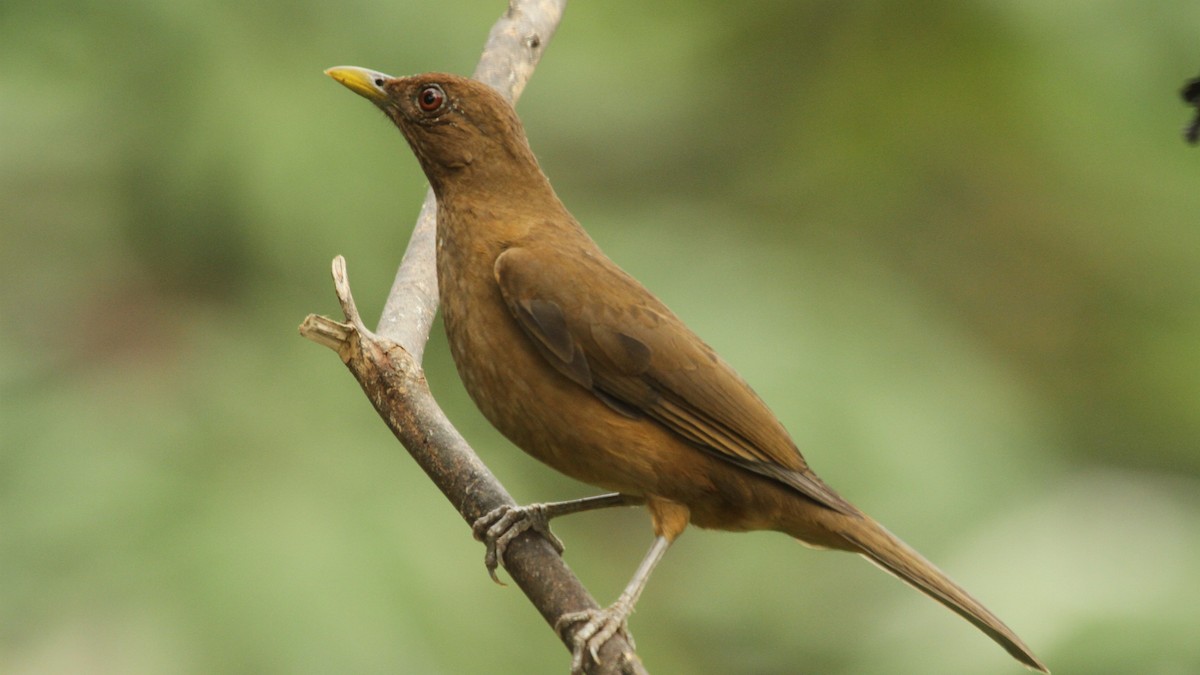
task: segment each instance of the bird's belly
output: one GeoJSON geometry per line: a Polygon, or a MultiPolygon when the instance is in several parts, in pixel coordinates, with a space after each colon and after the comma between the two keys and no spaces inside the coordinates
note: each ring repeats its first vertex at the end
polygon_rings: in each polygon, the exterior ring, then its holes
{"type": "Polygon", "coordinates": [[[555,469],[574,478],[611,490],[634,494],[642,494],[652,481],[653,468],[644,448],[647,438],[634,439],[631,427],[636,425],[635,420],[620,419],[589,392],[552,369],[527,342],[527,338],[506,314],[486,323],[487,330],[456,330],[453,318],[447,314],[446,321],[451,351],[464,387],[484,416],[505,436],[524,451],[555,469]]]}
{"type": "Polygon", "coordinates": [[[565,475],[602,488],[627,494],[663,498],[689,506],[692,522],[700,527],[729,530],[777,529],[782,514],[798,496],[788,488],[706,453],[646,416],[633,418],[612,409],[593,394],[551,367],[512,318],[497,290],[493,295],[484,283],[474,288],[476,301],[463,303],[465,288],[459,283],[443,289],[443,314],[450,350],[465,389],[490,423],[522,450],[565,475]]]}
{"type": "Polygon", "coordinates": [[[679,472],[693,473],[695,455],[701,454],[665,429],[646,418],[631,418],[611,409],[589,391],[554,370],[534,348],[508,312],[497,292],[496,297],[470,303],[470,316],[452,298],[443,298],[444,318],[450,349],[464,387],[488,421],[522,450],[568,476],[610,490],[636,495],[655,494],[683,501],[679,489],[669,489],[671,483],[685,483],[679,472]]]}

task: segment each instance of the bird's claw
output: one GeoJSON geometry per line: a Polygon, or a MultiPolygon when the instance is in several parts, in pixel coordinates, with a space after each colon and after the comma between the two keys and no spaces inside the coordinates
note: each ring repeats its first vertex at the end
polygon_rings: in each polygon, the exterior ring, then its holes
{"type": "Polygon", "coordinates": [[[551,531],[545,505],[541,504],[533,504],[526,506],[501,506],[478,518],[472,525],[473,536],[486,545],[485,565],[492,580],[503,586],[496,573],[497,566],[504,563],[504,556],[510,542],[521,533],[531,529],[543,535],[559,554],[563,553],[564,547],[560,539],[551,531]]]}
{"type": "Polygon", "coordinates": [[[594,664],[601,664],[599,651],[607,641],[620,632],[631,648],[635,648],[634,641],[628,630],[627,621],[631,608],[619,601],[612,606],[602,609],[593,609],[563,614],[555,623],[555,630],[565,638],[570,627],[579,623],[583,623],[570,637],[573,655],[571,666],[571,675],[580,675],[584,672],[585,658],[589,656],[594,664]]]}

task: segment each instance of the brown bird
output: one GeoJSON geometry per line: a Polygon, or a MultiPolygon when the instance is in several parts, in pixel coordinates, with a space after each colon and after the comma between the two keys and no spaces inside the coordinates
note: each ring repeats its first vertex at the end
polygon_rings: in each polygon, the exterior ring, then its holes
{"type": "Polygon", "coordinates": [[[646,503],[653,523],[655,542],[617,602],[603,610],[564,617],[559,630],[583,623],[574,633],[574,671],[625,623],[654,566],[687,525],[733,531],[778,530],[812,546],[856,552],[959,614],[1032,669],[1049,672],[1012,630],[923,557],[827,486],[810,468],[781,423],[742,378],[647,289],[607,258],[559,200],[527,143],[523,127],[511,105],[486,84],[444,73],[398,78],[351,66],[326,70],[332,78],[373,102],[398,126],[420,162],[437,198],[437,270],[442,311],[451,352],[466,390],[487,419],[518,447],[564,474],[617,493],[572,503],[541,505],[484,516],[475,531],[489,541],[490,569],[511,534],[531,526],[549,533],[545,520],[556,515],[624,503],[646,503]]]}

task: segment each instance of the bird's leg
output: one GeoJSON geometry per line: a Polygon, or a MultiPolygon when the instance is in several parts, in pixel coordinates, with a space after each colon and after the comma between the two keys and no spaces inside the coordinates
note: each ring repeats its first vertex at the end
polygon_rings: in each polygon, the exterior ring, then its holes
{"type": "Polygon", "coordinates": [[[549,520],[556,517],[597,509],[638,504],[644,501],[638,497],[616,493],[552,503],[537,503],[525,506],[501,506],[478,518],[472,525],[474,537],[486,545],[485,564],[492,579],[503,586],[495,573],[498,565],[503,563],[505,551],[512,540],[523,532],[531,529],[542,534],[561,555],[564,549],[562,542],[550,529],[549,520]]]}
{"type": "Polygon", "coordinates": [[[612,605],[604,609],[588,610],[563,614],[556,622],[555,628],[562,636],[572,625],[583,622],[571,638],[573,645],[572,674],[582,673],[586,655],[599,664],[598,650],[616,633],[623,632],[632,647],[633,641],[627,630],[626,622],[643,590],[653,570],[671,544],[671,539],[666,536],[659,535],[622,593],[612,605]]]}

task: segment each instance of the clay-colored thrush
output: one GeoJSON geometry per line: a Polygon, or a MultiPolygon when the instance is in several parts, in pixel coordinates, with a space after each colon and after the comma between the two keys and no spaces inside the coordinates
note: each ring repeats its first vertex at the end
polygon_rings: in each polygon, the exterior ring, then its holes
{"type": "Polygon", "coordinates": [[[374,103],[398,126],[420,162],[437,198],[437,268],[441,305],[451,352],[466,390],[489,421],[518,447],[564,474],[618,493],[573,504],[544,505],[483,518],[476,531],[492,546],[531,523],[540,530],[553,515],[622,503],[646,503],[656,536],[651,549],[618,601],[607,609],[563,618],[560,629],[583,624],[574,631],[575,670],[624,624],[656,563],[687,525],[736,531],[778,530],[813,546],[856,552],[961,615],[1031,669],[1047,669],[1006,625],[925,559],[827,486],[810,468],[779,421],[741,377],[650,292],[606,257],[558,199],[529,146],[521,123],[511,105],[487,85],[445,73],[396,78],[352,66],[328,69],[328,75],[374,103]]]}

